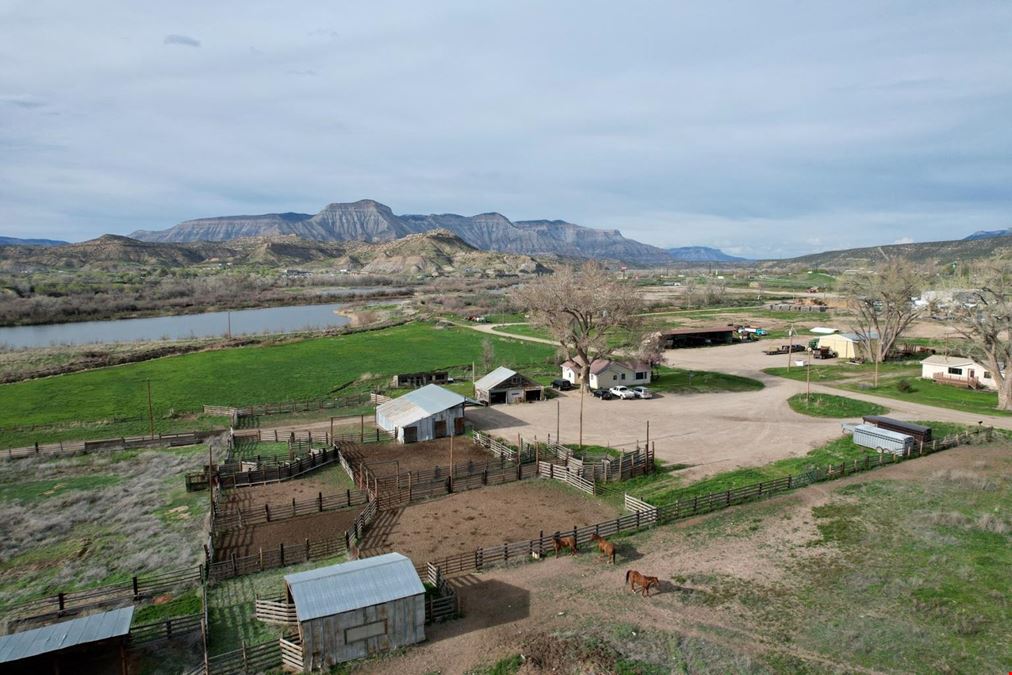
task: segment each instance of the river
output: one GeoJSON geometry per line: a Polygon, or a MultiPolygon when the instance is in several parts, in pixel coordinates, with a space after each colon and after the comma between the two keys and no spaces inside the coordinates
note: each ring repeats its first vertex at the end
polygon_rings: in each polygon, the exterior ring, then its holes
{"type": "Polygon", "coordinates": [[[349,319],[334,313],[343,306],[339,304],[315,304],[192,314],[132,319],[110,320],[9,327],[0,327],[0,345],[19,348],[70,344],[77,345],[81,344],[223,336],[228,334],[230,324],[232,335],[295,332],[305,330],[343,326],[349,323],[349,319]]]}

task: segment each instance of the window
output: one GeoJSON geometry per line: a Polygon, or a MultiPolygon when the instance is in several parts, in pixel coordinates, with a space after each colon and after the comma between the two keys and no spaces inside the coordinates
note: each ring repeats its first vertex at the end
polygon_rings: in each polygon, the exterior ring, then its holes
{"type": "Polygon", "coordinates": [[[949,367],[948,370],[948,374],[953,375],[961,376],[963,373],[963,368],[949,367]]]}
{"type": "Polygon", "coordinates": [[[988,380],[992,379],[991,378],[991,373],[988,371],[984,371],[983,375],[983,379],[988,380]]]}
{"type": "Polygon", "coordinates": [[[364,640],[386,634],[387,632],[387,624],[386,620],[379,621],[351,628],[345,629],[345,644],[364,640]]]}
{"type": "Polygon", "coordinates": [[[618,379],[618,376],[613,374],[612,376],[612,380],[615,381],[619,380],[618,379]]]}
{"type": "Polygon", "coordinates": [[[644,372],[637,372],[635,375],[635,379],[639,380],[646,379],[648,373],[644,372]]]}
{"type": "Polygon", "coordinates": [[[624,373],[621,374],[621,379],[624,380],[626,379],[626,374],[624,373]]]}

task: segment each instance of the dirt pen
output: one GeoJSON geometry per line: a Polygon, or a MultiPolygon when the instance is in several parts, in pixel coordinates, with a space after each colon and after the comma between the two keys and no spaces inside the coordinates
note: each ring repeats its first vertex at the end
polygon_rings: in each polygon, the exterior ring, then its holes
{"type": "MultiPolygon", "coordinates": [[[[373,473],[380,477],[387,475],[412,471],[431,471],[437,466],[444,469],[450,465],[450,438],[443,438],[438,440],[408,444],[390,443],[360,446],[351,459],[364,462],[373,473]]],[[[453,440],[452,464],[457,465],[462,463],[473,462],[477,464],[494,463],[498,464],[499,460],[487,451],[473,444],[469,437],[458,437],[453,440]]]]}
{"type": "Polygon", "coordinates": [[[544,531],[546,535],[614,518],[619,513],[614,507],[552,481],[533,479],[458,493],[428,500],[397,509],[380,512],[362,543],[363,553],[370,555],[393,551],[401,552],[411,558],[417,565],[456,553],[472,551],[477,547],[497,545],[544,531]]]}
{"type": "Polygon", "coordinates": [[[215,544],[216,557],[225,560],[234,555],[241,557],[257,554],[261,550],[276,550],[281,543],[287,546],[302,544],[307,540],[314,541],[343,537],[345,531],[351,527],[362,508],[352,508],[327,512],[270,522],[264,522],[223,533],[215,544]]]}

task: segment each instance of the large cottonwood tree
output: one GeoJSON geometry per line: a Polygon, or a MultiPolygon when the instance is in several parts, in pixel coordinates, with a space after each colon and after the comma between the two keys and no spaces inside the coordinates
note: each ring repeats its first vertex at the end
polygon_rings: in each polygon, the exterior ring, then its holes
{"type": "Polygon", "coordinates": [[[956,319],[956,330],[967,340],[970,356],[981,362],[990,374],[997,388],[999,410],[1012,410],[1012,378],[1006,369],[1012,361],[1012,265],[1007,260],[987,264],[978,271],[975,282],[976,288],[970,292],[971,299],[957,304],[953,311],[956,319]]]}
{"type": "Polygon", "coordinates": [[[623,336],[634,345],[638,340],[639,314],[643,305],[633,286],[596,262],[589,262],[577,268],[567,267],[559,269],[552,275],[523,285],[512,292],[512,302],[527,313],[531,324],[545,328],[558,343],[567,358],[582,361],[581,383],[585,389],[589,387],[590,364],[596,359],[608,357],[623,345],[623,336]]]}

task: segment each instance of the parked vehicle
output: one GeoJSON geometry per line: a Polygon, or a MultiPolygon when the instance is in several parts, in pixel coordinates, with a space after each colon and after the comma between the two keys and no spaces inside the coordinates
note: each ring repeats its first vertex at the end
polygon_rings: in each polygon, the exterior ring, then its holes
{"type": "Polygon", "coordinates": [[[805,351],[806,347],[800,344],[795,344],[791,345],[781,345],[775,349],[765,350],[763,354],[770,355],[780,355],[805,351]]]}
{"type": "Polygon", "coordinates": [[[652,394],[649,389],[643,386],[637,386],[632,388],[633,393],[636,398],[644,399],[648,399],[652,398],[652,394]]]}
{"type": "Polygon", "coordinates": [[[563,379],[556,379],[552,381],[551,386],[556,389],[560,391],[568,391],[572,390],[573,386],[571,382],[567,380],[563,379]]]}
{"type": "Polygon", "coordinates": [[[599,398],[603,400],[612,400],[614,397],[609,390],[605,389],[596,389],[592,391],[593,397],[599,398]]]}
{"type": "Polygon", "coordinates": [[[618,385],[613,387],[609,390],[613,397],[623,399],[634,399],[636,396],[633,390],[624,385],[618,385]]]}
{"type": "Polygon", "coordinates": [[[837,358],[838,354],[833,350],[828,347],[821,347],[813,350],[813,357],[816,359],[830,359],[837,358]]]}

